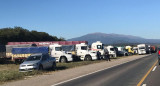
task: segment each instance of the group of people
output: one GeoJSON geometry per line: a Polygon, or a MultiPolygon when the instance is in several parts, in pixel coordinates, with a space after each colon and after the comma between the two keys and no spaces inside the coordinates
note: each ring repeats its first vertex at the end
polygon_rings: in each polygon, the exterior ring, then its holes
{"type": "MultiPolygon", "coordinates": [[[[104,56],[106,60],[107,61],[111,61],[110,58],[110,56],[108,50],[104,50],[104,56]]],[[[103,57],[101,57],[101,53],[98,51],[97,50],[97,55],[98,59],[103,59],[103,57]]]]}

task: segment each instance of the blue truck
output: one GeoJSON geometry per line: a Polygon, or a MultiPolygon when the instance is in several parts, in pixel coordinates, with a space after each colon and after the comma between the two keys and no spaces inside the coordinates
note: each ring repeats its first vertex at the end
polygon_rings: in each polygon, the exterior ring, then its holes
{"type": "Polygon", "coordinates": [[[33,54],[41,53],[44,54],[49,54],[49,47],[19,47],[15,48],[12,48],[12,59],[15,63],[19,63],[23,62],[26,58],[33,54]]]}

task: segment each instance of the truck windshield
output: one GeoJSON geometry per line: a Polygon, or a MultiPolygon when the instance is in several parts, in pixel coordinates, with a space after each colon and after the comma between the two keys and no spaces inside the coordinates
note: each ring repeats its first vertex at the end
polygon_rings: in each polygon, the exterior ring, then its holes
{"type": "Polygon", "coordinates": [[[60,47],[55,47],[55,51],[61,51],[63,49],[60,47]]]}
{"type": "Polygon", "coordinates": [[[41,58],[41,56],[30,56],[25,60],[27,61],[31,61],[40,60],[41,58]]]}
{"type": "Polygon", "coordinates": [[[62,50],[65,51],[75,51],[75,46],[71,45],[66,45],[68,46],[62,46],[62,50]]]}
{"type": "Polygon", "coordinates": [[[139,47],[139,49],[145,49],[145,47],[139,47]]]}
{"type": "Polygon", "coordinates": [[[81,46],[81,50],[87,50],[87,46],[81,46]]]}
{"type": "Polygon", "coordinates": [[[111,51],[114,51],[114,48],[110,48],[111,51]]]}
{"type": "Polygon", "coordinates": [[[97,49],[103,49],[103,45],[97,45],[97,49]]]}

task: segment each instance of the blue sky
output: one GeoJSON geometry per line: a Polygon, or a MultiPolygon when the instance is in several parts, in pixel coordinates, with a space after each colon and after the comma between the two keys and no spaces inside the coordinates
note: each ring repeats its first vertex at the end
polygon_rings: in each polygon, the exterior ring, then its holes
{"type": "Polygon", "coordinates": [[[19,26],[25,28],[29,30],[34,30],[46,32],[52,35],[59,37],[63,37],[67,39],[81,36],[90,33],[98,32],[107,33],[112,33],[130,35],[139,36],[145,38],[147,38],[160,39],[160,1],[158,0],[0,0],[0,28],[19,26]]]}

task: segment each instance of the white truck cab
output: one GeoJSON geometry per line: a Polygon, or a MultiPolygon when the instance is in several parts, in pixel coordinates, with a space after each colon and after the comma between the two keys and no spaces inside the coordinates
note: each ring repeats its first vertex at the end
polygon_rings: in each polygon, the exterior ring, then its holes
{"type": "Polygon", "coordinates": [[[53,45],[50,45],[49,48],[50,48],[50,52],[51,56],[56,58],[56,62],[62,62],[63,63],[64,62],[73,61],[72,54],[69,54],[64,51],[63,52],[62,45],[56,44],[53,45]]]}
{"type": "Polygon", "coordinates": [[[140,44],[136,46],[138,47],[138,52],[139,56],[141,54],[146,54],[146,45],[144,44],[140,44]]]}
{"type": "Polygon", "coordinates": [[[108,47],[104,47],[108,50],[110,56],[113,57],[117,57],[116,52],[114,48],[114,46],[106,46],[108,47]]]}
{"type": "Polygon", "coordinates": [[[104,55],[104,44],[99,41],[92,43],[91,48],[91,50],[96,52],[98,51],[102,54],[100,55],[104,55]]]}
{"type": "Polygon", "coordinates": [[[87,44],[83,43],[79,44],[76,44],[76,50],[75,48],[76,52],[76,54],[79,58],[80,57],[81,60],[90,60],[88,61],[93,60],[97,60],[97,56],[95,52],[90,51],[87,44]]]}

